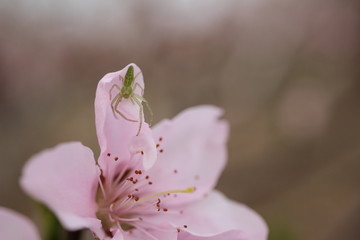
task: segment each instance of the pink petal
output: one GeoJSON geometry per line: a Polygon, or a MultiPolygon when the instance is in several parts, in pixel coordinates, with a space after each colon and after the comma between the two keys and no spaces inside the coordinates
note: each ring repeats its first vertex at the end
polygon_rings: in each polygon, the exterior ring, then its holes
{"type": "Polygon", "coordinates": [[[182,228],[182,230],[188,233],[180,235],[185,238],[178,238],[182,240],[206,239],[210,239],[214,240],[227,239],[254,240],[267,240],[268,229],[266,224],[260,215],[246,206],[228,199],[221,193],[217,191],[212,191],[207,197],[192,204],[182,209],[183,213],[172,221],[175,226],[180,226],[187,225],[187,228],[182,228]]]}
{"type": "Polygon", "coordinates": [[[124,240],[123,231],[117,230],[119,231],[116,231],[115,235],[110,239],[112,240],[124,240]]]}
{"type": "Polygon", "coordinates": [[[6,208],[0,207],[0,233],[1,239],[8,240],[40,240],[39,235],[33,223],[26,217],[11,210],[6,208]]]}
{"type": "MultiPolygon", "coordinates": [[[[118,114],[114,114],[111,106],[111,102],[119,91],[119,88],[114,88],[111,92],[111,100],[110,97],[110,91],[112,87],[116,85],[120,88],[122,87],[122,82],[120,79],[120,75],[124,77],[129,66],[132,65],[134,68],[134,75],[138,74],[141,70],[134,64],[130,64],[120,71],[107,74],[101,79],[97,87],[95,103],[96,127],[101,153],[99,160],[100,165],[104,168],[108,168],[113,169],[116,164],[115,161],[108,161],[108,153],[112,159],[116,158],[123,161],[130,159],[129,144],[136,135],[138,131],[140,123],[139,117],[140,109],[138,105],[132,103],[130,99],[123,99],[118,106],[117,109],[124,114],[128,118],[139,122],[132,122],[125,119],[118,114]]],[[[148,124],[143,121],[140,134],[145,135],[152,136],[152,134],[148,124]]],[[[142,73],[140,73],[135,81],[144,88],[144,83],[142,73]]],[[[136,87],[135,94],[142,95],[141,87],[136,87]]],[[[146,165],[156,160],[156,155],[154,159],[146,159],[146,165]]],[[[153,153],[155,150],[155,146],[151,146],[153,153]]]]}
{"type": "Polygon", "coordinates": [[[243,235],[241,231],[237,230],[231,230],[233,231],[229,231],[212,236],[196,236],[191,234],[191,233],[184,231],[182,231],[179,233],[178,240],[225,240],[223,239],[230,240],[246,240],[246,238],[243,238],[243,235]]]}
{"type": "Polygon", "coordinates": [[[226,143],[228,135],[228,125],[226,121],[217,119],[222,115],[222,110],[213,106],[198,106],[186,110],[181,113],[172,120],[165,120],[158,124],[153,130],[158,144],[158,159],[155,165],[148,173],[153,184],[154,192],[159,192],[169,190],[186,189],[190,187],[196,187],[195,193],[180,193],[182,197],[173,198],[177,205],[186,201],[193,200],[201,197],[215,186],[227,160],[227,154],[226,143]]]}
{"type": "Polygon", "coordinates": [[[42,152],[32,157],[25,166],[20,181],[22,188],[30,195],[37,200],[47,205],[50,209],[54,211],[66,229],[75,230],[87,227],[92,228],[101,228],[100,221],[96,219],[96,214],[97,206],[95,200],[96,192],[98,181],[98,173],[92,151],[80,143],[74,142],[61,144],[51,149],[42,152]]]}
{"type": "Polygon", "coordinates": [[[177,233],[176,229],[171,229],[174,231],[158,231],[151,229],[146,229],[145,231],[141,231],[137,229],[135,229],[130,232],[127,232],[125,238],[127,240],[137,240],[141,239],[152,240],[175,240],[179,239],[177,237],[178,233],[177,233]]]}
{"type": "MultiPolygon", "coordinates": [[[[147,170],[151,168],[154,164],[156,162],[157,154],[155,146],[154,140],[151,136],[144,134],[142,134],[136,137],[133,137],[130,143],[130,148],[129,146],[130,153],[139,158],[142,158],[139,160],[141,160],[143,164],[144,170],[147,170]]],[[[137,161],[134,158],[133,161],[137,161]]]]}

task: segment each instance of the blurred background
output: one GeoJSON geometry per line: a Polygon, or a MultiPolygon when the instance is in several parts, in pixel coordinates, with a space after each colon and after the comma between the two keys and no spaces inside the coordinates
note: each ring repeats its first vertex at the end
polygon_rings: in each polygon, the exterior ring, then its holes
{"type": "Polygon", "coordinates": [[[353,0],[242,0],[238,1],[192,0],[168,1],[164,0],[130,1],[65,0],[61,1],[39,0],[0,0],[0,204],[31,216],[34,207],[30,200],[19,188],[18,181],[23,164],[35,153],[64,141],[79,140],[99,153],[95,131],[93,104],[97,83],[104,74],[121,69],[132,61],[143,69],[146,87],[145,97],[150,101],[156,122],[164,118],[171,118],[185,108],[200,104],[214,104],[226,109],[225,117],[231,123],[231,134],[229,142],[229,163],[218,185],[219,189],[235,200],[248,204],[262,215],[270,225],[270,240],[360,240],[360,70],[360,2],[353,0]]]}

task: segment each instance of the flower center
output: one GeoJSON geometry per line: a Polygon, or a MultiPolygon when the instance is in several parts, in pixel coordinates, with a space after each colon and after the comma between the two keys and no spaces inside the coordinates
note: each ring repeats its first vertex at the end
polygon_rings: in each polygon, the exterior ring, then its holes
{"type": "Polygon", "coordinates": [[[113,233],[118,229],[130,232],[134,228],[147,233],[144,226],[148,225],[149,227],[153,225],[150,218],[155,214],[164,214],[167,212],[171,212],[166,205],[166,202],[171,199],[167,197],[171,195],[177,198],[177,194],[192,193],[195,191],[195,187],[189,187],[185,189],[177,189],[154,192],[152,188],[153,183],[149,175],[144,176],[143,171],[141,170],[134,170],[131,168],[123,166],[122,170],[116,173],[104,175],[102,169],[99,179],[99,184],[97,196],[98,210],[96,215],[102,222],[103,229],[108,236],[113,237],[113,233]]]}

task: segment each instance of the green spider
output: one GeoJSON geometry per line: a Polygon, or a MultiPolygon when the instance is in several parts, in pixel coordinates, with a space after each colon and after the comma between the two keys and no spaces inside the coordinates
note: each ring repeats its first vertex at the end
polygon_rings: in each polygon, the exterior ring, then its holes
{"type": "Polygon", "coordinates": [[[144,93],[144,89],[139,83],[135,82],[136,77],[141,73],[141,71],[134,76],[134,66],[129,66],[126,73],[124,78],[120,75],[119,77],[123,84],[123,85],[120,89],[120,86],[114,83],[109,91],[111,103],[111,107],[115,118],[117,119],[117,114],[126,120],[132,122],[138,122],[138,120],[128,119],[123,113],[118,110],[118,106],[123,99],[129,99],[134,104],[136,103],[139,107],[139,116],[140,122],[138,130],[136,136],[138,136],[141,130],[142,125],[143,121],[143,109],[142,102],[144,102],[151,116],[150,126],[153,118],[153,113],[151,109],[147,100],[140,95],[135,93],[136,88],[139,87],[142,92],[142,96],[144,93]],[[116,87],[119,91],[112,100],[112,92],[116,87]]]}

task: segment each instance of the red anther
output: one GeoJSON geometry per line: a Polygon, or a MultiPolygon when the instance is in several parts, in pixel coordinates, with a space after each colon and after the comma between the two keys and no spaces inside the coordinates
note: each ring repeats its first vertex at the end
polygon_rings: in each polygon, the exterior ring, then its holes
{"type": "Polygon", "coordinates": [[[160,143],[163,139],[161,136],[159,139],[160,143]]]}
{"type": "Polygon", "coordinates": [[[140,191],[136,188],[133,190],[138,191],[140,191]]]}
{"type": "Polygon", "coordinates": [[[149,179],[149,178],[148,174],[145,178],[145,179],[149,179]]]}
{"type": "Polygon", "coordinates": [[[177,169],[175,169],[174,172],[176,175],[178,173],[177,169]]]}
{"type": "Polygon", "coordinates": [[[129,193],[128,198],[132,198],[132,194],[131,196],[129,193]]]}
{"type": "Polygon", "coordinates": [[[120,158],[117,157],[115,157],[114,160],[116,161],[120,158]]]}
{"type": "Polygon", "coordinates": [[[169,210],[166,208],[164,208],[163,211],[166,212],[169,210]]]}
{"type": "Polygon", "coordinates": [[[158,148],[160,145],[161,144],[156,144],[156,148],[158,148]]]}
{"type": "Polygon", "coordinates": [[[158,208],[157,211],[160,211],[160,208],[158,208]]]}
{"type": "Polygon", "coordinates": [[[164,150],[162,149],[158,150],[161,152],[159,153],[163,153],[164,150]]]}
{"type": "Polygon", "coordinates": [[[138,170],[135,170],[134,173],[137,174],[138,174],[138,170]]]}
{"type": "Polygon", "coordinates": [[[177,228],[177,232],[180,232],[180,230],[181,229],[177,228]]]}
{"type": "Polygon", "coordinates": [[[150,181],[147,183],[150,185],[154,184],[150,181]]]}
{"type": "Polygon", "coordinates": [[[142,171],[140,170],[138,170],[138,174],[142,174],[142,171]]]}
{"type": "Polygon", "coordinates": [[[137,201],[139,201],[139,197],[138,196],[134,196],[134,200],[137,201]]]}
{"type": "Polygon", "coordinates": [[[189,227],[187,225],[183,225],[184,229],[185,228],[189,227]]]}
{"type": "Polygon", "coordinates": [[[109,153],[107,153],[107,156],[110,157],[112,155],[109,153]]]}
{"type": "Polygon", "coordinates": [[[141,151],[141,155],[144,155],[144,153],[145,152],[141,151]]]}

